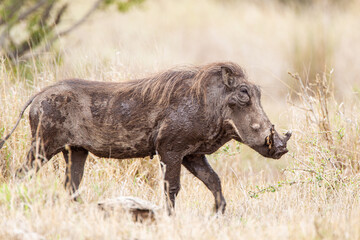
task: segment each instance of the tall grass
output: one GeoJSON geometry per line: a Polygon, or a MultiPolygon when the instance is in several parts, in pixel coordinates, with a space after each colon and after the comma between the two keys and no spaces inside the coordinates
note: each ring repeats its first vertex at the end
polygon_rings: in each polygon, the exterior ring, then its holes
{"type": "MultiPolygon", "coordinates": [[[[317,91],[313,91],[310,80],[304,84],[298,75],[292,75],[301,86],[297,99],[292,99],[289,107],[292,113],[289,117],[295,135],[290,143],[290,153],[282,160],[288,164],[275,165],[263,159],[251,150],[233,142],[228,143],[214,155],[208,158],[222,179],[224,193],[229,204],[225,216],[216,216],[212,214],[213,202],[212,194],[183,168],[182,175],[182,189],[178,198],[176,215],[169,218],[163,210],[154,224],[134,223],[130,215],[118,211],[107,215],[97,208],[96,203],[107,198],[130,195],[146,199],[163,206],[164,199],[162,193],[161,176],[158,159],[136,159],[120,161],[109,159],[103,159],[90,155],[86,164],[86,171],[81,186],[82,203],[73,203],[63,187],[65,166],[61,156],[56,157],[51,161],[59,161],[59,170],[55,170],[52,164],[45,165],[38,174],[21,181],[14,178],[14,173],[24,159],[30,140],[30,131],[26,118],[0,152],[1,166],[0,206],[1,210],[1,223],[0,237],[8,239],[40,239],[69,238],[73,239],[124,238],[150,238],[165,239],[174,238],[213,239],[226,238],[230,239],[287,238],[295,239],[342,238],[357,239],[360,235],[358,225],[360,208],[358,187],[359,155],[359,105],[358,100],[341,103],[335,102],[330,73],[317,75],[315,82],[317,91]],[[248,163],[243,157],[253,161],[248,163]]],[[[3,134],[9,131],[16,120],[17,114],[22,105],[33,92],[54,80],[48,77],[48,82],[37,81],[35,86],[28,86],[25,80],[13,82],[14,74],[2,70],[1,128],[3,134]]],[[[38,75],[53,76],[51,67],[38,75]]]]}
{"type": "MultiPolygon", "coordinates": [[[[312,81],[314,89],[317,88],[315,82],[317,78],[316,74],[326,71],[326,67],[333,67],[336,36],[326,28],[330,26],[324,26],[323,20],[320,20],[320,23],[313,23],[311,18],[303,22],[307,22],[300,30],[296,32],[293,41],[293,50],[289,58],[293,63],[293,68],[300,71],[301,79],[307,79],[308,81],[312,81]]],[[[294,87],[298,89],[301,85],[299,81],[294,81],[294,87]]]]}
{"type": "Polygon", "coordinates": [[[300,91],[296,93],[297,101],[292,100],[291,103],[294,107],[294,121],[304,123],[302,124],[296,124],[296,136],[295,145],[297,150],[293,157],[296,162],[292,172],[301,172],[298,177],[302,178],[301,182],[308,177],[313,181],[324,184],[334,190],[338,188],[341,184],[351,184],[358,176],[360,165],[359,157],[360,151],[359,106],[359,101],[355,98],[350,102],[345,103],[343,102],[339,103],[335,100],[334,93],[334,87],[331,77],[332,72],[317,74],[315,79],[312,84],[309,80],[304,82],[297,74],[290,74],[301,86],[300,91]]]}

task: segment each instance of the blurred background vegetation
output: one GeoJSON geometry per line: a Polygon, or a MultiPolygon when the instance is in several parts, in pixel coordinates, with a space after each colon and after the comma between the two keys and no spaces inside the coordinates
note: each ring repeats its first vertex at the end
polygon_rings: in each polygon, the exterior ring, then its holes
{"type": "Polygon", "coordinates": [[[69,27],[60,31],[55,31],[55,27],[61,24],[63,19],[63,15],[66,14],[67,9],[72,2],[57,0],[5,0],[0,2],[0,45],[2,50],[1,54],[13,62],[22,58],[31,50],[35,50],[42,47],[42,51],[49,50],[57,39],[72,32],[89,18],[96,10],[105,8],[111,5],[116,5],[119,12],[126,12],[133,6],[141,3],[144,0],[130,0],[126,1],[114,0],[98,0],[91,4],[84,4],[89,10],[82,16],[76,20],[68,21],[69,27]]]}
{"type": "MultiPolygon", "coordinates": [[[[101,46],[104,50],[101,58],[109,58],[105,52],[128,52],[136,43],[143,45],[158,38],[166,38],[170,41],[162,45],[165,39],[153,43],[152,48],[163,56],[171,51],[175,54],[171,58],[172,64],[185,63],[196,64],[219,60],[233,60],[245,65],[255,72],[257,78],[263,78],[269,74],[279,80],[282,87],[272,90],[278,94],[285,94],[288,87],[295,91],[299,89],[298,83],[286,75],[287,71],[298,72],[303,80],[313,82],[317,73],[321,73],[331,69],[336,65],[340,65],[334,75],[336,95],[343,96],[347,90],[343,89],[344,85],[338,87],[338,71],[348,72],[341,77],[341,82],[354,82],[350,79],[358,76],[353,67],[350,71],[342,70],[347,61],[352,61],[353,56],[346,48],[359,38],[351,29],[357,19],[355,11],[359,6],[358,1],[348,0],[229,0],[223,1],[213,0],[194,3],[184,1],[167,3],[162,1],[126,0],[67,1],[63,0],[2,0],[0,4],[0,55],[8,69],[31,80],[34,77],[28,66],[35,61],[38,68],[42,66],[45,58],[58,65],[63,63],[65,52],[70,53],[73,47],[99,50],[101,46]],[[101,43],[95,42],[104,37],[108,38],[101,43]],[[184,58],[177,54],[184,50],[184,58]],[[167,44],[173,44],[169,49],[167,44]],[[151,22],[152,26],[147,25],[151,22]]],[[[345,87],[358,91],[360,86],[351,84],[345,87]]],[[[136,50],[132,49],[133,53],[137,54],[136,50]]],[[[152,51],[148,48],[144,51],[152,51]]]]}

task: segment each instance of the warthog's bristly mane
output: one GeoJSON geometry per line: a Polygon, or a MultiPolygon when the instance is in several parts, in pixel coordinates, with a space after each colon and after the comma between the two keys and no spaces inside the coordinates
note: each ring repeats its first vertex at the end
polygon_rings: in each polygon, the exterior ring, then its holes
{"type": "Polygon", "coordinates": [[[230,62],[219,62],[217,63],[213,63],[201,66],[197,66],[177,67],[157,74],[150,77],[126,82],[121,86],[120,92],[127,92],[136,95],[140,95],[145,101],[149,101],[155,104],[168,105],[174,97],[181,95],[187,95],[201,99],[206,99],[206,88],[209,81],[214,75],[221,76],[221,67],[225,67],[231,70],[233,74],[241,77],[245,76],[243,69],[237,64],[230,62]],[[185,80],[189,83],[184,84],[185,80]]]}

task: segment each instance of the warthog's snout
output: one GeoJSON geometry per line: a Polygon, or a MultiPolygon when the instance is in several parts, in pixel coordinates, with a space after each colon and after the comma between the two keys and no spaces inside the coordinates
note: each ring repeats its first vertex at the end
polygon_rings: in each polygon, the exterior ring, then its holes
{"type": "Polygon", "coordinates": [[[275,131],[274,124],[270,129],[270,134],[265,139],[265,145],[266,145],[268,149],[268,153],[269,157],[276,159],[282,158],[280,157],[288,152],[287,146],[287,142],[290,138],[292,134],[290,130],[282,137],[275,131]]]}

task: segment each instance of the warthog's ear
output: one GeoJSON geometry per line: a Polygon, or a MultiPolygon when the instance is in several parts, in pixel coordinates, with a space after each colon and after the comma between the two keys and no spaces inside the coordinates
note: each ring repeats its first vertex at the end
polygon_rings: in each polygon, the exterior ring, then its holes
{"type": "Polygon", "coordinates": [[[232,70],[230,68],[226,67],[222,66],[224,67],[221,67],[221,71],[222,79],[224,83],[227,87],[232,88],[235,86],[235,78],[234,78],[232,70]]]}

